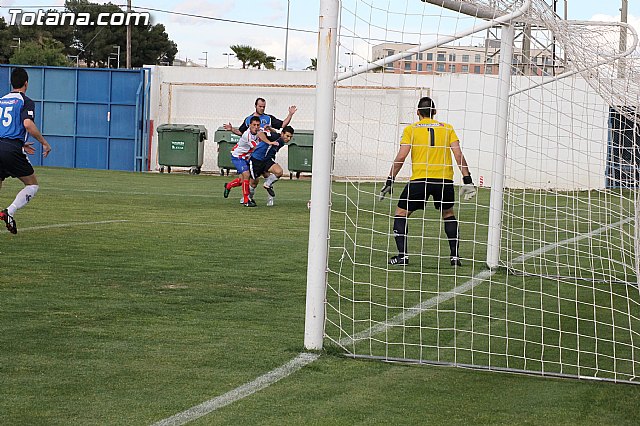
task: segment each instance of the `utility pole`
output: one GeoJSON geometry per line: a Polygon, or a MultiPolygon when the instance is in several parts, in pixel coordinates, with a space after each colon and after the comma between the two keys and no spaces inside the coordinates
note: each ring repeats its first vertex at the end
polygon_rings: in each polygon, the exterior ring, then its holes
{"type": "Polygon", "coordinates": [[[126,68],[131,69],[131,47],[132,29],[131,24],[129,21],[129,15],[131,12],[131,6],[132,0],[127,0],[127,20],[126,45],[126,68]]]}
{"type": "Polygon", "coordinates": [[[287,0],[287,9],[286,28],[285,45],[284,66],[284,70],[287,70],[288,47],[289,26],[290,1],[291,0],[287,0]]]}
{"type": "MultiPolygon", "coordinates": [[[[619,49],[621,53],[627,50],[627,30],[625,27],[621,27],[620,32],[619,49]]],[[[620,8],[621,16],[621,22],[625,24],[628,22],[628,0],[622,0],[621,9],[620,8]]],[[[626,67],[625,59],[621,58],[619,61],[618,78],[624,78],[626,73],[625,69],[626,67]]]]}

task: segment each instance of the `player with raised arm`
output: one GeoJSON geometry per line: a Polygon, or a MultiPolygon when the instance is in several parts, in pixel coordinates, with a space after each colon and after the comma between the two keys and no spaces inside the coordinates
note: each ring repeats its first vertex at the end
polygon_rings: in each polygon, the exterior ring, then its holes
{"type": "Polygon", "coordinates": [[[47,158],[51,148],[34,123],[35,115],[35,103],[25,95],[28,85],[28,74],[25,69],[17,67],[11,73],[12,91],[0,99],[0,188],[7,177],[19,178],[25,186],[19,191],[12,204],[0,212],[0,218],[5,224],[10,233],[17,234],[17,227],[13,216],[17,210],[25,206],[38,192],[39,186],[35,172],[26,154],[35,154],[35,149],[32,142],[26,142],[27,133],[34,137],[42,146],[43,157],[47,158]]]}
{"type": "Polygon", "coordinates": [[[252,153],[249,165],[251,174],[251,188],[255,189],[259,181],[260,176],[267,176],[263,186],[267,191],[269,195],[267,202],[267,206],[273,206],[274,202],[275,192],[272,185],[283,175],[283,170],[281,166],[275,162],[275,157],[280,148],[286,145],[292,138],[295,130],[290,126],[285,126],[280,136],[275,142],[276,144],[271,145],[261,141],[252,153]]]}
{"type": "Polygon", "coordinates": [[[266,107],[266,100],[260,97],[255,100],[255,110],[253,114],[247,116],[239,128],[234,128],[230,123],[223,125],[224,129],[233,133],[239,136],[243,134],[247,130],[252,117],[260,117],[260,129],[264,131],[270,140],[274,140],[278,138],[277,133],[271,136],[269,129],[279,130],[289,125],[293,116],[297,110],[297,106],[293,105],[289,107],[287,117],[283,120],[281,120],[272,115],[265,113],[266,107]]]}
{"type": "Polygon", "coordinates": [[[269,140],[264,132],[260,130],[260,121],[259,117],[251,117],[249,128],[243,133],[238,142],[231,151],[232,162],[241,176],[229,182],[224,184],[224,197],[228,198],[231,188],[242,185],[243,203],[246,207],[255,207],[256,205],[250,195],[249,185],[250,185],[249,159],[251,154],[260,140],[267,144],[278,144],[269,140]]]}
{"type": "Polygon", "coordinates": [[[380,195],[381,201],[387,193],[391,193],[394,180],[401,169],[407,156],[411,153],[412,171],[411,178],[400,196],[395,213],[393,229],[398,255],[391,257],[388,263],[392,265],[407,265],[409,261],[407,245],[407,218],[415,211],[424,208],[429,198],[433,197],[435,209],[440,210],[444,223],[444,229],[449,241],[450,251],[450,265],[461,266],[458,249],[458,224],[453,209],[455,198],[453,179],[452,153],[461,171],[464,184],[460,191],[460,196],[466,200],[471,199],[476,193],[467,163],[460,146],[459,140],[452,126],[433,119],[436,112],[435,104],[431,98],[425,96],[419,100],[417,114],[420,120],[404,128],[399,150],[395,158],[388,177],[380,195]]]}

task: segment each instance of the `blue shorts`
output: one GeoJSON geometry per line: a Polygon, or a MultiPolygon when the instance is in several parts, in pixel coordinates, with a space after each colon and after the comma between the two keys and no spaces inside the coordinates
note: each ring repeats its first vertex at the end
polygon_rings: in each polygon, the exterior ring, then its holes
{"type": "Polygon", "coordinates": [[[239,158],[237,157],[231,156],[232,163],[233,163],[236,168],[238,173],[241,174],[246,171],[249,171],[249,164],[248,160],[239,158]]]}

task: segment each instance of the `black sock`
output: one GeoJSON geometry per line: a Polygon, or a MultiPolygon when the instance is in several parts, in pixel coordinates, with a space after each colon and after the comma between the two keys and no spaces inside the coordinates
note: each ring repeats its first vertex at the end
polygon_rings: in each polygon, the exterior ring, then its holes
{"type": "Polygon", "coordinates": [[[458,224],[455,216],[451,216],[444,219],[444,226],[445,232],[448,238],[450,249],[451,256],[455,256],[458,257],[458,245],[459,247],[458,238],[458,224]]]}
{"type": "Polygon", "coordinates": [[[395,240],[399,254],[401,257],[407,254],[407,235],[408,229],[407,222],[407,218],[403,216],[395,216],[393,229],[394,235],[395,240]]]}

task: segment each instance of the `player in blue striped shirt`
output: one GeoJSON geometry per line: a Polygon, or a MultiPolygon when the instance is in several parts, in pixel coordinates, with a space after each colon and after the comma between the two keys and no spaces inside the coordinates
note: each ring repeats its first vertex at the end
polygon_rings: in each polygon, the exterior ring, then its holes
{"type": "Polygon", "coordinates": [[[35,116],[35,103],[25,95],[28,85],[28,74],[25,69],[17,67],[11,72],[11,79],[12,91],[0,99],[0,188],[7,177],[19,178],[25,186],[17,195],[12,204],[0,212],[0,218],[5,224],[10,233],[17,234],[17,227],[13,217],[16,211],[26,205],[36,194],[39,188],[36,175],[27,155],[36,153],[32,142],[26,142],[28,133],[42,145],[43,158],[46,158],[51,150],[50,146],[38,129],[34,122],[35,116]]]}
{"type": "Polygon", "coordinates": [[[272,185],[283,175],[283,170],[281,166],[275,162],[275,157],[280,148],[286,145],[292,138],[295,130],[290,126],[285,126],[282,131],[280,137],[276,140],[277,144],[270,145],[261,141],[256,147],[251,155],[249,167],[251,174],[251,186],[254,190],[257,187],[260,176],[265,176],[266,180],[263,186],[267,191],[269,195],[267,202],[267,206],[273,206],[274,202],[275,192],[272,185]]]}

